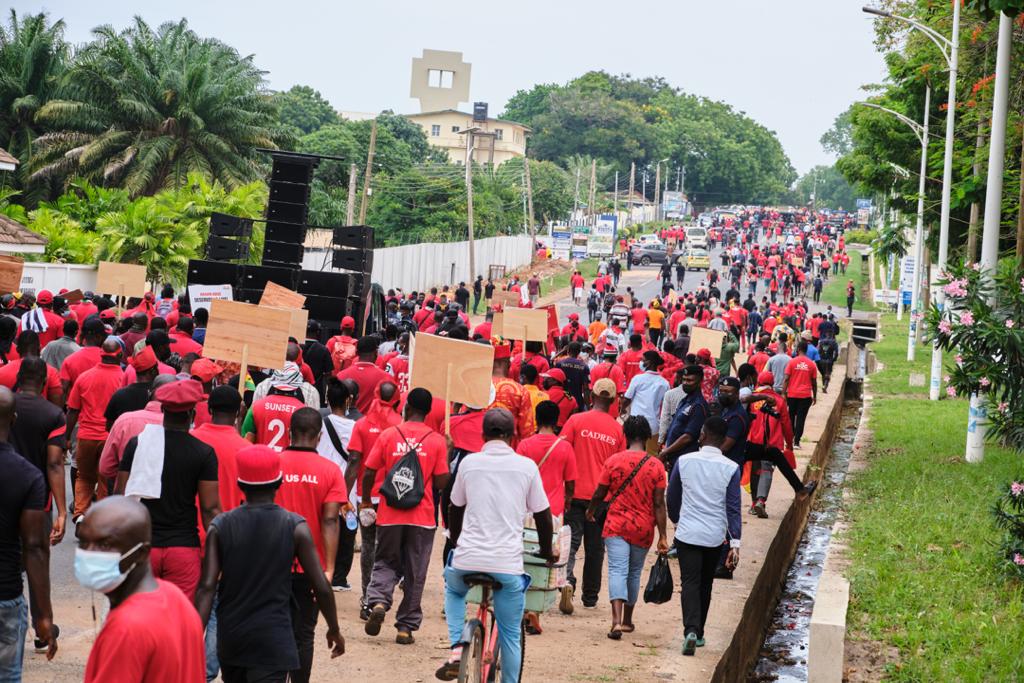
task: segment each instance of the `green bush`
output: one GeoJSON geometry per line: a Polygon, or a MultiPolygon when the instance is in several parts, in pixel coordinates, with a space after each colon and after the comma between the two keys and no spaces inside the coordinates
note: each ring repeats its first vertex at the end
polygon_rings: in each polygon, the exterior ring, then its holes
{"type": "Polygon", "coordinates": [[[862,230],[860,229],[856,229],[852,230],[848,230],[844,233],[846,244],[862,244],[869,245],[878,238],[878,232],[873,229],[862,230]]]}

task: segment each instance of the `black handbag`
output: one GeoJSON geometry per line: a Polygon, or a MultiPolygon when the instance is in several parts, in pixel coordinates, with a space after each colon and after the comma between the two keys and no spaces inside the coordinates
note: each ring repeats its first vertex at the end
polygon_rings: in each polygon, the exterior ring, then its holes
{"type": "Polygon", "coordinates": [[[662,604],[671,600],[673,592],[673,581],[668,558],[664,555],[659,555],[655,563],[651,568],[648,581],[644,593],[644,603],[662,604]]]}
{"type": "Polygon", "coordinates": [[[380,493],[391,508],[403,510],[415,508],[421,501],[425,494],[424,476],[420,462],[418,444],[413,446],[399,429],[399,434],[403,439],[408,447],[407,452],[387,471],[380,489],[380,493]]]}

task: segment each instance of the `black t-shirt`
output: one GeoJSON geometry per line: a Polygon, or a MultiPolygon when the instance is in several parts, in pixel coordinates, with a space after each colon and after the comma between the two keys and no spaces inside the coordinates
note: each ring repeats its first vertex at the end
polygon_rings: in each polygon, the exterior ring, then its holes
{"type": "Polygon", "coordinates": [[[482,280],[474,280],[472,287],[473,287],[473,291],[476,295],[480,295],[482,290],[482,280]]]}
{"type": "Polygon", "coordinates": [[[585,405],[585,394],[589,391],[590,379],[590,372],[588,364],[578,358],[568,357],[557,362],[555,366],[566,374],[565,391],[575,398],[580,406],[585,405]]]}
{"type": "Polygon", "coordinates": [[[120,415],[145,408],[150,399],[151,384],[142,382],[135,382],[114,392],[103,415],[108,423],[112,425],[120,415]]]}
{"type": "Polygon", "coordinates": [[[456,302],[460,304],[464,308],[467,306],[470,298],[470,294],[469,290],[464,287],[460,287],[455,291],[455,296],[456,302]]]}
{"type": "MultiPolygon", "coordinates": [[[[183,431],[165,430],[165,453],[161,482],[161,494],[159,499],[143,499],[142,503],[148,508],[152,522],[152,547],[199,547],[197,497],[199,481],[218,481],[218,466],[215,452],[212,447],[183,431]]],[[[119,470],[130,473],[138,442],[138,437],[133,437],[127,444],[119,470]]]]}
{"type": "Polygon", "coordinates": [[[11,428],[10,441],[15,451],[38,468],[43,476],[45,492],[49,495],[49,483],[47,477],[47,447],[54,444],[64,450],[65,444],[65,417],[63,411],[51,402],[41,396],[16,393],[15,400],[17,418],[11,428]]]}
{"type": "Polygon", "coordinates": [[[16,452],[9,443],[0,442],[0,534],[0,600],[12,600],[22,595],[23,586],[21,577],[22,565],[20,526],[21,513],[25,510],[44,510],[46,503],[45,479],[35,466],[16,452]]]}
{"type": "Polygon", "coordinates": [[[302,347],[302,359],[309,366],[314,378],[314,384],[321,395],[321,403],[325,398],[325,379],[333,370],[333,363],[330,353],[324,345],[318,341],[306,339],[302,347]]]}
{"type": "Polygon", "coordinates": [[[485,286],[484,290],[485,294],[485,298],[489,299],[492,298],[494,290],[495,290],[495,286],[492,282],[488,282],[485,286]]]}
{"type": "Polygon", "coordinates": [[[221,662],[231,666],[272,670],[292,670],[298,668],[298,657],[290,622],[291,576],[295,553],[294,535],[296,526],[304,521],[302,517],[273,504],[250,505],[246,504],[219,516],[211,523],[217,534],[221,574],[218,589],[217,621],[219,630],[218,653],[221,662]]]}

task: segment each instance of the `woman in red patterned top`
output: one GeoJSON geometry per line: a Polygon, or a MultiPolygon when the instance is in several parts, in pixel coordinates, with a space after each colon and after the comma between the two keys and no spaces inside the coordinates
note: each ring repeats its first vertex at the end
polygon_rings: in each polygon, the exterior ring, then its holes
{"type": "Polygon", "coordinates": [[[658,531],[657,553],[668,553],[669,545],[666,529],[666,510],[665,499],[666,477],[664,466],[658,459],[646,453],[646,444],[652,435],[647,418],[632,415],[624,422],[623,429],[629,449],[610,456],[605,463],[587,512],[587,519],[593,522],[597,510],[608,494],[609,505],[603,531],[608,562],[609,595],[612,607],[612,625],[607,637],[618,641],[622,634],[634,632],[633,611],[639,595],[640,580],[646,554],[653,540],[655,527],[658,531]]]}

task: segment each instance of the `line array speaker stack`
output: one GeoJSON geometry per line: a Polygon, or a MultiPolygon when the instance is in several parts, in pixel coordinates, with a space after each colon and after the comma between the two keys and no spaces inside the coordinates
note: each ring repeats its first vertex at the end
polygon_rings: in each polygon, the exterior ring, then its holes
{"type": "Polygon", "coordinates": [[[226,262],[248,259],[253,225],[253,220],[215,212],[211,214],[209,226],[209,236],[206,249],[206,258],[212,261],[226,262]]]}
{"type": "Polygon", "coordinates": [[[313,174],[320,161],[317,157],[292,155],[285,153],[274,153],[266,215],[267,222],[263,260],[264,265],[284,267],[301,268],[308,220],[310,189],[313,179],[313,174]]]}

